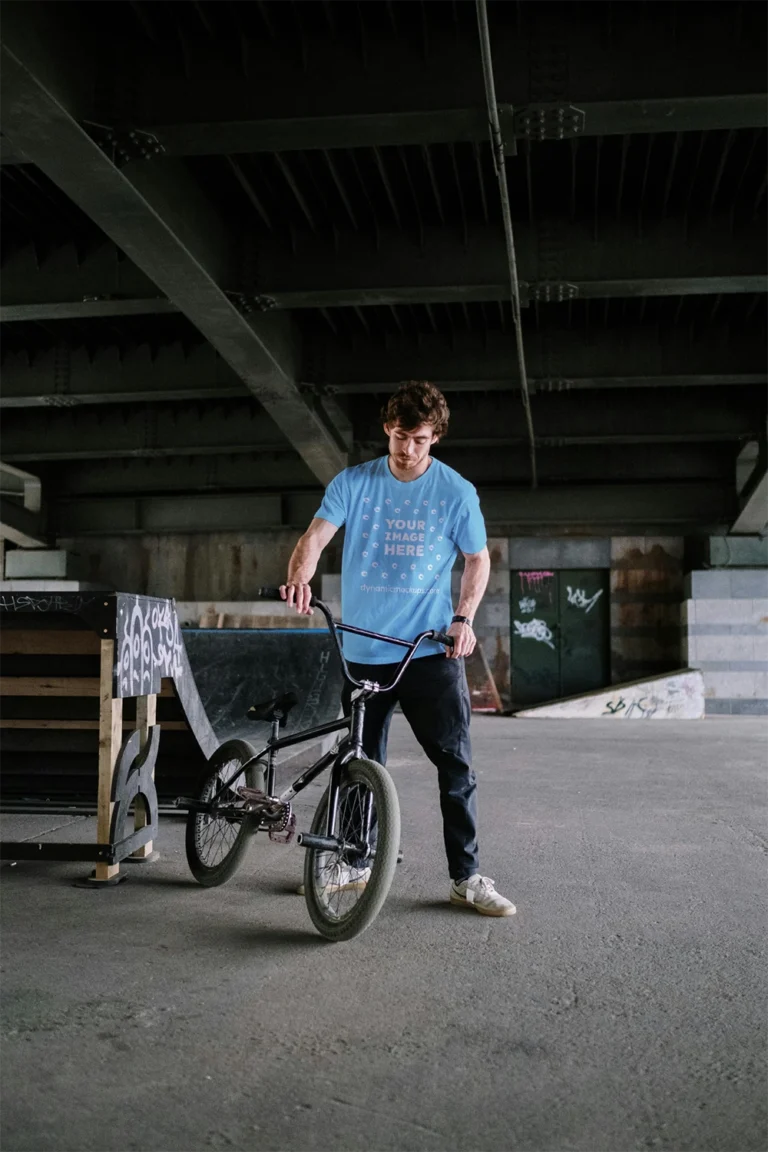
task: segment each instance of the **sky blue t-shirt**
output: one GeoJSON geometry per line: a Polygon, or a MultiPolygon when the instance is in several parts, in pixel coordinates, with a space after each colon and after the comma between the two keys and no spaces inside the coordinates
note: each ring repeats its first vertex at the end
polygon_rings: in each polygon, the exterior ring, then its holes
{"type": "MultiPolygon", "coordinates": [[[[416,480],[402,483],[392,475],[386,456],[342,471],[330,482],[316,516],[346,529],[342,565],[342,618],[344,623],[409,640],[427,629],[448,630],[453,612],[451,593],[451,571],[459,549],[465,555],[480,552],[486,545],[485,525],[474,486],[435,457],[426,472],[416,480]]],[[[359,663],[387,663],[400,661],[405,649],[344,632],[343,646],[347,659],[359,663]]],[[[432,655],[445,650],[433,642],[424,641],[416,656],[432,655]]]]}

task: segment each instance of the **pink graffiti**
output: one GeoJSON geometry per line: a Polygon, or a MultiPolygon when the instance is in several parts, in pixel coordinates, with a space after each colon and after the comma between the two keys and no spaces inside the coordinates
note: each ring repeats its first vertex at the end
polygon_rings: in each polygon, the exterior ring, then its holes
{"type": "Polygon", "coordinates": [[[529,592],[533,591],[541,593],[544,589],[544,582],[554,577],[554,572],[550,571],[532,571],[522,572],[518,573],[520,578],[521,590],[529,592]]]}

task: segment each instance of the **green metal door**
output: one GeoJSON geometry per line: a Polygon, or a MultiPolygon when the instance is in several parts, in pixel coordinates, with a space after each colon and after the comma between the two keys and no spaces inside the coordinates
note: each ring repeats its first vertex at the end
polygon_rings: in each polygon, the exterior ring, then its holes
{"type": "Polygon", "coordinates": [[[606,569],[548,571],[513,571],[512,577],[511,632],[512,700],[516,709],[606,686],[609,682],[609,574],[606,569]]]}

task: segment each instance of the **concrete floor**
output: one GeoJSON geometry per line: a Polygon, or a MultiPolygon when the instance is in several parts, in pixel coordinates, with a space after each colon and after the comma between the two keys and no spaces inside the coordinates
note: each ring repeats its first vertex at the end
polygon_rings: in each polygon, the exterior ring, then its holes
{"type": "MultiPolygon", "coordinates": [[[[483,867],[519,905],[512,919],[491,920],[448,905],[435,781],[400,717],[396,720],[389,763],[401,794],[405,857],[384,910],[371,930],[347,945],[327,945],[314,934],[302,899],[291,892],[301,874],[301,850],[256,842],[243,868],[226,887],[203,891],[188,876],[180,821],[163,822],[157,863],[132,869],[128,884],[96,893],[71,887],[84,864],[4,864],[2,914],[3,1075],[0,1141],[4,1152],[28,1150],[351,1150],[508,1150],[762,1150],[766,1148],[765,722],[720,718],[701,722],[541,721],[478,717],[473,723],[480,784],[483,867]]],[[[33,835],[41,818],[3,818],[5,838],[33,835]]],[[[71,838],[94,835],[92,821],[69,828],[71,838]]]]}

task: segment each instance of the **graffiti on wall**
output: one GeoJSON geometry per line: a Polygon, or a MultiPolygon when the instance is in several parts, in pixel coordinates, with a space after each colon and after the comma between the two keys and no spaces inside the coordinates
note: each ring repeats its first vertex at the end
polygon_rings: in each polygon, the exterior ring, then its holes
{"type": "Polygon", "coordinates": [[[522,614],[531,614],[535,611],[536,605],[536,599],[529,597],[524,597],[519,600],[519,609],[522,614]]]}
{"type": "Polygon", "coordinates": [[[570,585],[567,585],[567,595],[568,603],[579,608],[584,608],[586,614],[589,612],[603,593],[602,589],[598,590],[591,598],[587,598],[586,594],[583,590],[578,588],[574,590],[570,585]]]}
{"type": "Polygon", "coordinates": [[[602,716],[651,719],[656,716],[673,717],[681,717],[688,714],[691,702],[695,699],[700,687],[694,680],[681,677],[678,681],[668,680],[663,682],[663,690],[655,692],[651,691],[644,694],[632,693],[619,694],[606,702],[602,716]]]}
{"type": "Polygon", "coordinates": [[[535,592],[541,594],[548,590],[555,575],[554,571],[545,571],[519,571],[518,575],[520,583],[521,593],[526,593],[535,592]]]}
{"type": "Polygon", "coordinates": [[[554,650],[555,646],[553,640],[553,635],[550,629],[544,621],[535,618],[527,621],[514,620],[515,635],[524,638],[529,638],[545,644],[549,647],[554,650]]]}

